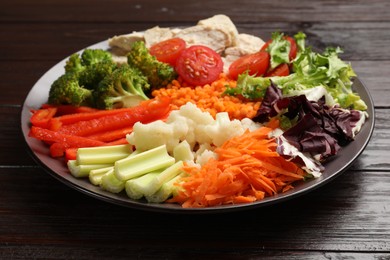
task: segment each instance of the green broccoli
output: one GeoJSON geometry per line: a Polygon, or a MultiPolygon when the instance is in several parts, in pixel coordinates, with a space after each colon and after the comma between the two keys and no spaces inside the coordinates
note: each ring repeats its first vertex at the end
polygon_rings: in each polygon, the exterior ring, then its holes
{"type": "Polygon", "coordinates": [[[77,53],[73,53],[66,62],[65,69],[65,73],[79,73],[85,69],[87,67],[84,65],[83,64],[79,54],[77,53]]]}
{"type": "Polygon", "coordinates": [[[92,91],[87,89],[80,86],[76,74],[68,73],[61,76],[55,80],[51,86],[49,93],[48,102],[50,104],[54,104],[58,105],[63,104],[71,104],[76,106],[85,105],[89,106],[93,105],[92,96],[92,91]]]}
{"type": "Polygon", "coordinates": [[[146,77],[141,74],[138,70],[127,65],[122,65],[112,72],[113,73],[105,77],[94,91],[94,96],[96,107],[103,109],[109,109],[134,106],[143,100],[149,99],[145,93],[151,88],[147,81],[146,77]]]}
{"type": "Polygon", "coordinates": [[[81,57],[81,61],[84,66],[89,66],[98,63],[106,61],[112,61],[112,54],[108,51],[101,49],[86,49],[82,52],[81,57]]]}
{"type": "Polygon", "coordinates": [[[117,64],[114,61],[110,60],[105,60],[88,66],[82,71],[78,74],[79,84],[85,88],[90,89],[94,89],[98,86],[99,82],[105,78],[106,76],[111,74],[117,68],[117,64]]]}
{"type": "Polygon", "coordinates": [[[94,106],[93,97],[92,93],[102,79],[113,72],[117,66],[109,52],[101,49],[86,49],[81,54],[77,53],[72,54],[66,62],[65,67],[65,73],[59,77],[56,81],[54,81],[50,89],[48,103],[53,104],[68,104],[78,106],[83,105],[94,106]]]}
{"type": "Polygon", "coordinates": [[[113,62],[112,55],[111,53],[105,50],[101,49],[85,49],[81,54],[77,53],[72,54],[66,62],[65,69],[65,73],[79,73],[83,71],[88,67],[95,64],[103,62],[113,62]]]}
{"type": "Polygon", "coordinates": [[[138,68],[143,74],[147,77],[148,81],[153,88],[159,88],[165,86],[178,76],[173,67],[168,64],[159,61],[152,55],[149,52],[143,41],[137,41],[132,44],[131,49],[127,56],[128,64],[132,67],[138,68]]]}

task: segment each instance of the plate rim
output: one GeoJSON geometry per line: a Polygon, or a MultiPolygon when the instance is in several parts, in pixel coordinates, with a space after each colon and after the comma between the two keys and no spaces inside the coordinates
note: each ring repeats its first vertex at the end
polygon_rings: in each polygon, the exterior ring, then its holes
{"type": "MultiPolygon", "coordinates": [[[[359,149],[347,160],[347,163],[342,166],[335,172],[324,174],[320,177],[299,185],[305,185],[295,187],[293,190],[260,200],[252,203],[224,205],[202,208],[183,208],[179,205],[166,203],[157,204],[139,200],[133,200],[129,198],[124,194],[114,194],[104,190],[92,184],[85,178],[81,179],[74,177],[68,172],[64,175],[63,169],[65,164],[65,159],[51,158],[48,154],[48,148],[40,141],[32,138],[28,136],[28,131],[30,126],[29,121],[30,109],[39,107],[39,101],[33,102],[34,95],[47,88],[47,95],[40,96],[39,100],[47,99],[50,81],[50,77],[54,74],[58,77],[57,71],[64,72],[64,65],[69,56],[57,63],[45,72],[36,82],[26,95],[20,110],[21,130],[25,144],[30,155],[34,160],[40,166],[53,177],[68,186],[91,197],[96,198],[109,203],[136,209],[156,212],[193,214],[194,213],[221,213],[246,210],[263,207],[286,201],[298,197],[314,190],[328,183],[343,173],[351,166],[364,150],[368,144],[372,136],[375,125],[375,109],[372,97],[362,79],[358,77],[354,78],[353,88],[359,88],[358,93],[366,103],[368,107],[367,111],[369,117],[356,137],[361,143],[357,144],[355,140],[342,148],[337,156],[333,161],[337,161],[351,144],[359,149]],[[58,171],[58,166],[54,169],[48,165],[48,162],[53,163],[62,163],[61,172],[58,171]],[[361,133],[364,133],[366,137],[362,139],[361,133]],[[34,150],[35,147],[40,148],[34,150]]],[[[80,53],[85,49],[90,48],[95,49],[100,48],[105,49],[109,49],[108,40],[104,40],[80,50],[76,53],[80,53]]]]}

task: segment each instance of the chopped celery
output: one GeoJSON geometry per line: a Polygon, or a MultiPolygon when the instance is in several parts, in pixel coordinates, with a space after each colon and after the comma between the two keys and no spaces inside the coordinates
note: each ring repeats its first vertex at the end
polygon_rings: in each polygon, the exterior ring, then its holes
{"type": "Polygon", "coordinates": [[[183,162],[181,161],[163,170],[155,171],[146,174],[140,177],[131,179],[126,182],[125,186],[127,195],[133,199],[141,199],[139,198],[150,196],[157,192],[163,185],[171,180],[181,173],[182,165],[183,167],[183,162]]]}
{"type": "Polygon", "coordinates": [[[117,193],[121,192],[124,188],[125,186],[125,182],[117,179],[114,173],[114,169],[112,169],[102,176],[100,186],[103,189],[113,193],[117,193]]]}
{"type": "Polygon", "coordinates": [[[143,190],[144,190],[149,186],[151,181],[158,175],[160,174],[160,171],[154,171],[156,172],[151,172],[140,177],[131,179],[127,181],[126,180],[125,186],[126,192],[128,196],[132,199],[139,199],[143,197],[144,195],[143,190]]]}
{"type": "Polygon", "coordinates": [[[176,146],[173,150],[173,157],[174,157],[176,161],[193,161],[194,159],[194,154],[189,144],[186,140],[184,140],[176,146]]]}
{"type": "Polygon", "coordinates": [[[141,152],[133,156],[129,156],[123,159],[116,161],[114,165],[114,172],[117,178],[122,181],[126,181],[153,171],[171,166],[175,163],[175,159],[168,154],[165,144],[147,151],[141,152]]]}
{"type": "Polygon", "coordinates": [[[89,179],[91,183],[97,186],[101,184],[101,180],[102,178],[108,171],[113,170],[114,167],[112,166],[108,166],[110,167],[101,168],[93,170],[92,169],[89,173],[89,179]]]}
{"type": "Polygon", "coordinates": [[[182,172],[183,163],[184,162],[180,161],[167,168],[159,174],[154,177],[150,182],[149,185],[145,186],[142,190],[144,196],[148,196],[153,194],[159,190],[163,184],[169,181],[178,175],[182,172]]]}
{"type": "Polygon", "coordinates": [[[68,168],[70,172],[73,176],[77,178],[88,177],[91,170],[93,170],[110,166],[110,164],[78,164],[76,160],[69,160],[67,163],[68,168]]]}
{"type": "Polygon", "coordinates": [[[122,145],[105,146],[95,147],[91,147],[79,148],[77,152],[77,161],[79,165],[86,164],[94,164],[113,163],[118,160],[122,159],[128,156],[132,153],[131,144],[124,144],[122,145]]]}
{"type": "Polygon", "coordinates": [[[176,194],[178,187],[178,186],[174,184],[181,178],[183,174],[180,174],[162,185],[160,189],[158,191],[151,195],[145,196],[146,200],[150,203],[161,203],[165,201],[171,196],[176,194]]]}

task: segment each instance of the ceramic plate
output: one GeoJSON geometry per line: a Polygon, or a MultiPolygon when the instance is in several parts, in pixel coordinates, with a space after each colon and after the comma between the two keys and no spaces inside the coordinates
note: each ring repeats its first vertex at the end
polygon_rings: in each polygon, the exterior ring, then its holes
{"type": "MultiPolygon", "coordinates": [[[[321,177],[297,184],[294,189],[287,192],[252,203],[244,204],[219,206],[199,209],[185,209],[178,205],[170,204],[152,204],[142,200],[137,201],[129,199],[125,193],[115,194],[105,191],[93,185],[86,179],[77,179],[70,174],[65,164],[64,160],[55,159],[50,157],[48,147],[42,142],[33,138],[28,137],[30,113],[30,109],[34,109],[39,108],[42,104],[47,102],[49,88],[55,79],[64,73],[64,67],[67,57],[48,71],[37,81],[28,94],[23,105],[21,113],[21,128],[26,142],[34,159],[51,175],[65,184],[81,192],[101,200],[116,204],[133,208],[153,211],[179,213],[211,213],[233,211],[241,210],[270,205],[275,203],[279,203],[306,193],[327,183],[347,169],[357,158],[362,152],[368,143],[373,131],[374,125],[374,109],[373,102],[368,90],[360,79],[356,78],[353,85],[354,90],[359,93],[361,97],[367,104],[369,117],[367,121],[363,126],[360,133],[357,135],[355,140],[342,149],[336,157],[325,165],[325,170],[321,177]]],[[[97,48],[108,49],[108,41],[104,41],[88,47],[89,48],[97,48]]]]}

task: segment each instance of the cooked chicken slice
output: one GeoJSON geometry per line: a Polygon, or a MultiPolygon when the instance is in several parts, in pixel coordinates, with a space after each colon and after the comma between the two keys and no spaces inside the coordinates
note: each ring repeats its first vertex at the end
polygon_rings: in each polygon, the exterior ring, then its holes
{"type": "Polygon", "coordinates": [[[157,43],[168,39],[172,38],[174,35],[173,31],[169,28],[162,28],[158,26],[156,26],[152,28],[145,31],[144,36],[145,44],[148,48],[157,43]]]}
{"type": "Polygon", "coordinates": [[[239,34],[238,37],[237,45],[235,46],[226,48],[225,52],[224,53],[224,72],[227,73],[228,69],[232,62],[241,57],[246,55],[255,53],[255,52],[259,51],[264,44],[264,41],[260,38],[252,35],[246,34],[239,34]]]}
{"type": "Polygon", "coordinates": [[[186,42],[188,46],[195,45],[204,45],[214,50],[219,53],[223,52],[229,42],[227,34],[223,32],[218,30],[214,30],[203,26],[198,25],[196,26],[189,27],[182,30],[174,36],[181,38],[186,42]]]}
{"type": "Polygon", "coordinates": [[[144,40],[144,33],[142,32],[133,32],[133,33],[116,36],[113,37],[108,40],[108,43],[111,48],[118,48],[123,50],[127,52],[131,49],[131,44],[136,41],[144,40]]]}
{"type": "Polygon", "coordinates": [[[228,74],[230,65],[237,59],[237,56],[228,55],[230,56],[222,57],[221,57],[223,61],[223,72],[226,74],[228,74]]]}
{"type": "Polygon", "coordinates": [[[202,26],[211,30],[217,30],[222,32],[226,34],[227,38],[225,45],[227,47],[236,45],[237,42],[238,32],[237,28],[228,16],[220,14],[219,14],[203,20],[199,20],[198,25],[202,26]]]}
{"type": "Polygon", "coordinates": [[[254,53],[260,50],[263,45],[265,44],[263,40],[261,38],[251,35],[242,33],[238,35],[238,38],[236,46],[230,47],[225,50],[225,55],[227,56],[231,56],[229,55],[240,57],[245,55],[254,53]]]}

